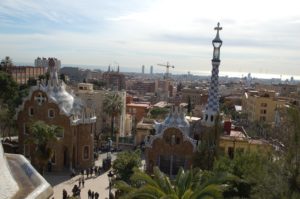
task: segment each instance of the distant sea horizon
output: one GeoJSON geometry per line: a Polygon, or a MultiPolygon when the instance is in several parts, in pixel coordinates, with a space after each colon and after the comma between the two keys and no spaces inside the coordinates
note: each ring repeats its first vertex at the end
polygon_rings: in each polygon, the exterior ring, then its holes
{"type": "MultiPolygon", "coordinates": [[[[249,73],[250,73],[252,78],[265,79],[280,79],[283,81],[287,80],[291,80],[291,76],[295,80],[300,80],[300,75],[281,74],[263,73],[251,72],[249,72],[224,71],[220,70],[219,72],[219,76],[226,77],[226,76],[239,78],[247,77],[249,73]]],[[[191,75],[205,76],[209,76],[211,75],[211,71],[210,70],[206,71],[198,70],[177,70],[175,71],[170,71],[172,74],[177,75],[187,75],[189,71],[191,75]]],[[[91,65],[71,64],[62,64],[62,67],[77,67],[85,69],[96,70],[107,71],[108,67],[108,66],[91,65]]],[[[141,73],[141,68],[133,67],[120,66],[120,72],[126,72],[141,73]]],[[[153,74],[157,73],[161,74],[165,72],[164,68],[154,66],[153,74]]],[[[35,64],[31,63],[16,63],[17,66],[32,66],[35,64]]],[[[111,69],[116,70],[117,66],[112,66],[111,69]]],[[[145,74],[149,74],[149,70],[145,70],[145,74]]]]}

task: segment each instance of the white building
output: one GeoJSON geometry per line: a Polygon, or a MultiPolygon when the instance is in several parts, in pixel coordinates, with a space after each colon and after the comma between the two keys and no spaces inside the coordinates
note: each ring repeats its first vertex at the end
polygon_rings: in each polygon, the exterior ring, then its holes
{"type": "Polygon", "coordinates": [[[85,102],[87,106],[94,109],[95,110],[97,119],[96,124],[96,131],[97,133],[102,132],[103,128],[108,125],[110,125],[110,118],[104,113],[103,108],[103,102],[106,94],[110,93],[111,92],[118,93],[121,98],[123,103],[123,107],[122,112],[119,118],[116,118],[120,135],[120,137],[123,137],[127,135],[126,128],[125,130],[126,118],[126,92],[124,91],[116,91],[98,90],[94,90],[93,88],[93,84],[87,83],[79,83],[77,87],[76,96],[78,96],[85,102]]]}

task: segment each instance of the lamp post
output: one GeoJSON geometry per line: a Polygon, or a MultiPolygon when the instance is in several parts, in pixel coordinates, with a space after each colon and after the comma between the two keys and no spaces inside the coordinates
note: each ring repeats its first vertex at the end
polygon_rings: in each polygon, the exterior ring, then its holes
{"type": "Polygon", "coordinates": [[[109,179],[109,199],[112,199],[112,194],[111,190],[112,182],[112,178],[114,175],[111,171],[111,169],[107,175],[109,179]]]}

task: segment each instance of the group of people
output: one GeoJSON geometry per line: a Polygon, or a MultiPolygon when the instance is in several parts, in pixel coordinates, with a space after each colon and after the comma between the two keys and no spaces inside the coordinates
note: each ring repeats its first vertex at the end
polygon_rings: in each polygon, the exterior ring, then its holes
{"type": "MultiPolygon", "coordinates": [[[[98,166],[97,166],[86,169],[82,169],[80,172],[81,175],[78,180],[78,185],[76,184],[73,186],[72,191],[72,196],[80,198],[81,188],[84,188],[85,182],[84,175],[86,175],[88,180],[88,178],[93,176],[93,173],[95,176],[99,176],[101,174],[102,170],[102,168],[98,166]]],[[[100,195],[99,194],[98,192],[93,192],[95,191],[88,190],[88,199],[98,199],[100,195]]],[[[67,199],[70,197],[65,189],[63,189],[63,199],[67,199]]],[[[71,172],[71,177],[75,177],[76,175],[76,173],[74,169],[72,169],[71,172]]]]}
{"type": "Polygon", "coordinates": [[[99,197],[99,193],[97,192],[93,192],[95,191],[88,190],[88,199],[98,199],[99,197]]]}
{"type": "Polygon", "coordinates": [[[88,179],[90,175],[91,178],[94,173],[95,177],[97,175],[99,176],[101,173],[101,169],[102,171],[101,167],[100,167],[94,166],[96,167],[92,167],[88,169],[82,170],[81,169],[81,174],[83,177],[85,173],[88,179]]]}
{"type": "Polygon", "coordinates": [[[81,184],[83,188],[85,183],[84,177],[80,177],[78,180],[79,185],[79,189],[81,186],[81,184]]]}
{"type": "MultiPolygon", "coordinates": [[[[72,189],[72,194],[73,192],[72,196],[75,197],[79,197],[80,198],[81,189],[76,185],[74,185],[72,189]]],[[[63,189],[63,199],[67,199],[70,198],[70,197],[65,189],[63,189]]]]}

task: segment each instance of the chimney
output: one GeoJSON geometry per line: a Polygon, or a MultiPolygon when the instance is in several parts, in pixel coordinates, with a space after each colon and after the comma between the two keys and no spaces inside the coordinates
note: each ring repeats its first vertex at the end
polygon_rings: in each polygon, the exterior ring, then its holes
{"type": "Polygon", "coordinates": [[[225,121],[224,122],[224,131],[225,135],[230,135],[231,129],[231,123],[232,125],[231,120],[227,120],[225,121]]]}

